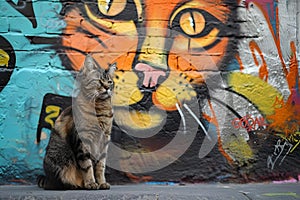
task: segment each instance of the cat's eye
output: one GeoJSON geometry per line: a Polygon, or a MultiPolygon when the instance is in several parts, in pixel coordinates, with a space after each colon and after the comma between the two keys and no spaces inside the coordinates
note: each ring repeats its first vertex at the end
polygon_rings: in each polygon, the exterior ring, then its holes
{"type": "Polygon", "coordinates": [[[124,21],[125,20],[138,20],[137,8],[136,7],[135,3],[130,3],[126,0],[93,0],[95,1],[89,0],[85,0],[85,3],[87,11],[97,18],[104,18],[124,21]]]}
{"type": "Polygon", "coordinates": [[[191,36],[193,36],[199,34],[204,30],[205,26],[205,19],[203,15],[199,12],[192,11],[190,12],[186,12],[181,15],[179,21],[180,26],[182,30],[182,31],[191,36]]]}
{"type": "Polygon", "coordinates": [[[117,0],[119,1],[113,0],[98,0],[98,5],[99,11],[105,15],[110,16],[115,16],[121,13],[125,8],[126,4],[126,0],[117,0]]]}
{"type": "Polygon", "coordinates": [[[219,20],[211,14],[203,10],[196,8],[185,8],[176,13],[171,19],[170,28],[175,31],[195,40],[194,41],[198,46],[205,49],[209,48],[213,46],[219,42],[219,36],[223,33],[226,28],[225,24],[219,20]]]}

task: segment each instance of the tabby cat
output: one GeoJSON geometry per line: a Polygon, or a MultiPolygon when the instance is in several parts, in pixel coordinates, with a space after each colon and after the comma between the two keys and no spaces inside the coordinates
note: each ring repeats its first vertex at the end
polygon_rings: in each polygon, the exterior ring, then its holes
{"type": "Polygon", "coordinates": [[[38,176],[38,186],[45,189],[109,189],[110,185],[106,182],[105,173],[106,156],[112,127],[113,115],[113,111],[111,99],[114,85],[112,77],[116,68],[115,65],[110,65],[106,70],[100,67],[95,61],[91,55],[87,55],[83,66],[76,79],[78,87],[78,94],[73,100],[72,106],[63,111],[56,121],[50,137],[49,143],[47,147],[43,165],[46,176],[38,176]]]}

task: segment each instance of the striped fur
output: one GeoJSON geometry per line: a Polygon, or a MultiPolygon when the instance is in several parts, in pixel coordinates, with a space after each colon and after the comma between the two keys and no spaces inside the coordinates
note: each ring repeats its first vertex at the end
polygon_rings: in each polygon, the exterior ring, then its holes
{"type": "Polygon", "coordinates": [[[78,95],[73,101],[72,106],[63,111],[56,121],[49,140],[43,164],[45,176],[39,176],[37,180],[38,186],[45,189],[109,189],[110,185],[106,182],[105,175],[105,170],[106,156],[112,127],[113,113],[111,99],[113,85],[112,76],[116,67],[111,66],[106,71],[97,65],[92,56],[88,55],[82,69],[79,73],[77,80],[79,90],[78,95]]]}

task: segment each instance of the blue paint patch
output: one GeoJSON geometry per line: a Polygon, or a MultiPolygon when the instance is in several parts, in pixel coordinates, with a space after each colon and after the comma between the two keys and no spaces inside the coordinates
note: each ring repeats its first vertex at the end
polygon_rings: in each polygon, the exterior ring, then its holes
{"type": "Polygon", "coordinates": [[[228,65],[227,64],[226,70],[229,71],[233,71],[240,70],[240,67],[238,61],[236,59],[232,59],[228,65]]]}
{"type": "Polygon", "coordinates": [[[153,181],[151,182],[147,182],[144,184],[149,185],[168,185],[173,186],[178,184],[175,182],[170,182],[168,181],[164,182],[159,182],[153,181]]]}

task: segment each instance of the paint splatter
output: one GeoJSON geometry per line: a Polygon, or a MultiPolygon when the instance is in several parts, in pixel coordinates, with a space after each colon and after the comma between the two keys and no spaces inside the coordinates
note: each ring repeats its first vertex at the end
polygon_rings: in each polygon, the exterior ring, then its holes
{"type": "Polygon", "coordinates": [[[291,196],[296,198],[300,198],[299,197],[297,194],[297,193],[290,192],[287,192],[283,193],[265,193],[261,195],[270,197],[283,196],[291,196]]]}
{"type": "Polygon", "coordinates": [[[288,73],[287,71],[286,78],[288,83],[290,95],[285,103],[283,99],[281,100],[277,99],[273,105],[275,109],[274,113],[266,118],[271,122],[269,128],[277,132],[285,133],[286,138],[287,137],[293,134],[299,130],[300,126],[300,99],[299,84],[298,63],[296,55],[296,48],[293,42],[291,42],[291,49],[292,51],[290,61],[290,69],[288,73]]]}

